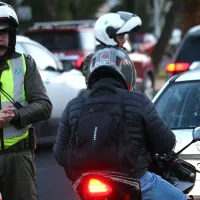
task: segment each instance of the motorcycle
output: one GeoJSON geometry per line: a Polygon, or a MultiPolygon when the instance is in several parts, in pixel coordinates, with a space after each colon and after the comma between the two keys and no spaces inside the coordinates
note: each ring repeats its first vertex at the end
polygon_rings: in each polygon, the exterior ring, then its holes
{"type": "MultiPolygon", "coordinates": [[[[73,182],[73,186],[79,196],[83,200],[132,200],[130,199],[138,200],[142,200],[141,189],[139,181],[132,178],[128,175],[123,173],[108,171],[88,171],[90,172],[84,173],[73,182]]],[[[196,173],[200,173],[194,166],[187,162],[179,158],[179,155],[187,148],[192,144],[200,140],[200,127],[198,127],[193,130],[193,140],[179,151],[176,153],[172,152],[167,155],[154,155],[152,158],[152,168],[148,171],[151,171],[159,175],[164,179],[169,182],[184,193],[187,197],[187,199],[195,199],[191,196],[188,196],[189,192],[193,189],[196,179],[196,173]]]]}

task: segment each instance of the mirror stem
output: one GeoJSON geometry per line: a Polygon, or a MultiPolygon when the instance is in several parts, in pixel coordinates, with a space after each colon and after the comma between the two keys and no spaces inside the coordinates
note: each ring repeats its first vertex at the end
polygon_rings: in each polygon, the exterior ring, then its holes
{"type": "Polygon", "coordinates": [[[180,154],[182,152],[189,146],[193,143],[194,143],[194,141],[193,139],[190,143],[177,152],[175,154],[176,156],[180,154]]]}

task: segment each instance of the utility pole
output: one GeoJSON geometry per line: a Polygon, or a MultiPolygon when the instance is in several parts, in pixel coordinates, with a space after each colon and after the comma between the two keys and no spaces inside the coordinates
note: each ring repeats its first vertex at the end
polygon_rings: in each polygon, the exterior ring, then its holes
{"type": "Polygon", "coordinates": [[[154,19],[154,33],[157,39],[159,38],[161,33],[160,22],[160,8],[159,1],[157,0],[155,0],[153,1],[154,5],[154,17],[153,15],[154,19]]]}

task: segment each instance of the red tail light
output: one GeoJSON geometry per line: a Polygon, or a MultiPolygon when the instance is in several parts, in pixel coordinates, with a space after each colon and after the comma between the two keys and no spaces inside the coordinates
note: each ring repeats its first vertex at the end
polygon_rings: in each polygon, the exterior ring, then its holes
{"type": "Polygon", "coordinates": [[[90,195],[97,196],[107,196],[112,192],[112,188],[108,185],[97,179],[90,179],[88,185],[88,191],[90,195]]]}
{"type": "Polygon", "coordinates": [[[79,69],[80,69],[82,63],[85,59],[85,57],[81,57],[77,59],[76,64],[76,68],[79,69]]]}
{"type": "Polygon", "coordinates": [[[172,74],[174,74],[184,72],[188,70],[189,70],[190,64],[191,63],[169,63],[166,67],[166,72],[172,74]]]}

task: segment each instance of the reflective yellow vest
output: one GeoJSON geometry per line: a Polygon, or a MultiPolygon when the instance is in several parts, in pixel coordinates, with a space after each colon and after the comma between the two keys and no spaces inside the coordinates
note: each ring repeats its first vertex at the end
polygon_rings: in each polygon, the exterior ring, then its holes
{"type": "MultiPolygon", "coordinates": [[[[3,71],[1,77],[2,88],[16,101],[17,101],[23,105],[23,106],[27,105],[24,86],[24,78],[26,71],[26,64],[24,55],[22,54],[20,57],[9,60],[7,62],[9,69],[3,71]]],[[[15,127],[10,124],[7,124],[3,129],[4,140],[4,144],[5,148],[7,148],[28,136],[28,126],[24,128],[20,129],[15,128],[15,127]]],[[[1,93],[0,95],[1,103],[2,108],[12,103],[1,93]]]]}

